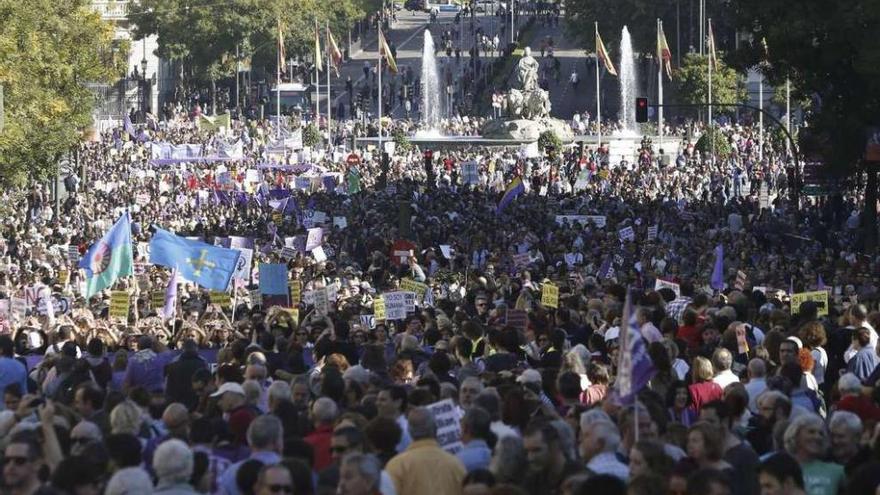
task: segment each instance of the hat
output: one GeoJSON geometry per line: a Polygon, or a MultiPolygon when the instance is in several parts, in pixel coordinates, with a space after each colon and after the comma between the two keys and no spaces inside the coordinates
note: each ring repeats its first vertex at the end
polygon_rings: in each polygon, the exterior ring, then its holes
{"type": "Polygon", "coordinates": [[[219,397],[228,392],[231,393],[235,393],[244,396],[246,395],[244,390],[242,386],[235,382],[226,382],[215,392],[210,397],[219,397]]]}
{"type": "Polygon", "coordinates": [[[537,370],[531,369],[526,369],[521,375],[517,377],[516,382],[522,384],[531,383],[542,384],[542,379],[541,374],[537,370]]]}
{"type": "Polygon", "coordinates": [[[610,328],[605,332],[604,337],[606,343],[610,341],[615,340],[619,338],[620,331],[619,327],[615,326],[610,328]]]}
{"type": "Polygon", "coordinates": [[[343,374],[343,379],[348,379],[361,384],[368,384],[371,376],[371,372],[365,368],[359,365],[355,365],[348,368],[343,374]]]}

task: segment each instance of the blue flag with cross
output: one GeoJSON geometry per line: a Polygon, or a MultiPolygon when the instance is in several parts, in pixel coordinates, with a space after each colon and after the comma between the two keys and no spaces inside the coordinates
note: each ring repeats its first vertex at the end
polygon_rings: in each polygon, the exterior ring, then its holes
{"type": "Polygon", "coordinates": [[[205,288],[218,291],[225,291],[229,286],[230,281],[235,270],[240,252],[236,250],[213,246],[209,244],[184,238],[162,229],[157,229],[150,242],[150,263],[178,270],[180,276],[205,288]]]}

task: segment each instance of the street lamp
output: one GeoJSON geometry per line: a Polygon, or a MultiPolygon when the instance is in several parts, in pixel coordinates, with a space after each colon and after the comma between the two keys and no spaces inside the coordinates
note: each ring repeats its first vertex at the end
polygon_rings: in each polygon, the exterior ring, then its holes
{"type": "Polygon", "coordinates": [[[141,62],[141,66],[142,70],[141,73],[141,105],[140,107],[141,123],[146,122],[147,97],[147,87],[148,81],[146,76],[146,72],[148,65],[148,60],[144,57],[141,62]]]}

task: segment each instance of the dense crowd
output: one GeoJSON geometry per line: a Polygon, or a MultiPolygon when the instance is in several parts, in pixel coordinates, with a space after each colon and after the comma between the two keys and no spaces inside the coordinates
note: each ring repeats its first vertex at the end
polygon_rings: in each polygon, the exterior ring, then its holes
{"type": "MultiPolygon", "coordinates": [[[[799,205],[791,202],[791,159],[769,141],[760,158],[755,129],[733,124],[722,129],[734,153],[714,158],[695,150],[695,133],[669,129],[678,151],[664,155],[646,138],[631,160],[610,159],[608,146],[576,146],[537,155],[527,149],[469,146],[435,151],[427,169],[421,149],[397,150],[384,167],[377,149],[278,151],[278,131],[265,122],[237,122],[221,132],[199,129],[183,114],[138,130],[112,129],[83,146],[58,208],[42,188],[4,192],[0,276],[0,373],[3,494],[423,494],[873,494],[880,483],[877,435],[878,268],[880,260],[860,253],[860,196],[857,191],[799,205]],[[181,280],[175,313],[164,319],[162,303],[171,271],[149,264],[148,243],[155,226],[219,245],[234,236],[254,249],[251,277],[235,281],[228,299],[181,280]],[[131,217],[135,275],[118,280],[112,292],[126,291],[129,310],[120,317],[110,291],[83,299],[84,273],[75,262],[127,210],[131,217]],[[260,263],[286,262],[291,288],[287,304],[273,305],[258,295],[260,263]],[[155,143],[202,144],[202,160],[170,164],[150,158],[155,143]],[[381,319],[382,294],[403,290],[419,294],[404,319],[381,319]],[[321,255],[290,246],[313,227],[322,225],[321,255]],[[205,158],[232,142],[242,145],[242,157],[219,161],[205,158]],[[796,295],[812,291],[828,295],[804,301],[796,295]],[[523,192],[514,198],[508,186],[523,182],[523,192]],[[44,293],[60,302],[47,311],[44,293]]],[[[383,131],[412,130],[412,123],[394,121],[383,131]]],[[[369,135],[351,121],[340,127],[369,135]]]]}

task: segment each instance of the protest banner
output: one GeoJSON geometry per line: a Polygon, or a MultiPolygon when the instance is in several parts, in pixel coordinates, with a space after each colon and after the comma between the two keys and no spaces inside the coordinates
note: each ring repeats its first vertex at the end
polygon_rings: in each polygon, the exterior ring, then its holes
{"type": "Polygon", "coordinates": [[[748,279],[746,274],[743,271],[739,270],[737,272],[736,279],[734,285],[735,288],[741,291],[745,289],[748,279]]]}
{"type": "Polygon", "coordinates": [[[449,453],[454,454],[462,450],[463,446],[461,440],[461,430],[459,413],[455,405],[450,398],[427,405],[427,409],[432,413],[436,427],[436,440],[440,447],[449,453]]]}
{"type": "Polygon", "coordinates": [[[526,269],[531,261],[529,253],[525,252],[527,253],[516,254],[512,256],[514,267],[518,270],[522,270],[526,269]]]}
{"type": "Polygon", "coordinates": [[[462,180],[465,185],[477,185],[479,182],[479,178],[478,165],[476,161],[470,161],[461,163],[462,180]]]}
{"type": "Polygon", "coordinates": [[[302,298],[302,282],[298,280],[290,280],[288,284],[291,296],[291,300],[293,305],[298,305],[302,298]]]}
{"type": "Polygon", "coordinates": [[[360,320],[361,324],[370,329],[375,329],[376,325],[376,319],[374,315],[360,315],[360,320]]]}
{"type": "Polygon", "coordinates": [[[557,286],[545,282],[542,286],[542,291],[541,304],[547,307],[558,308],[559,290],[557,286]]]}
{"type": "Polygon", "coordinates": [[[231,247],[241,253],[237,261],[235,273],[234,271],[232,278],[247,281],[249,281],[251,277],[251,273],[253,254],[253,249],[242,247],[231,247]]]}
{"type": "Polygon", "coordinates": [[[109,316],[112,318],[118,318],[126,320],[128,319],[130,304],[128,291],[112,291],[111,296],[109,316]]]}
{"type": "Polygon", "coordinates": [[[619,239],[622,241],[635,241],[635,235],[634,230],[632,226],[628,226],[619,230],[619,239]]]}
{"type": "Polygon", "coordinates": [[[602,215],[555,215],[555,222],[560,225],[567,221],[570,224],[576,223],[582,226],[589,224],[592,224],[600,228],[604,228],[607,220],[606,216],[602,215]]]}
{"type": "Polygon", "coordinates": [[[658,235],[659,230],[659,226],[657,225],[653,225],[648,227],[647,234],[647,238],[648,242],[656,240],[658,235]]]}
{"type": "Polygon", "coordinates": [[[152,309],[156,310],[164,307],[165,303],[165,295],[166,295],[164,290],[156,290],[151,292],[151,296],[150,300],[152,309]]]}
{"type": "Polygon", "coordinates": [[[507,309],[506,316],[506,325],[524,331],[526,330],[528,322],[528,312],[524,310],[514,309],[507,309]]]}
{"type": "Polygon", "coordinates": [[[330,303],[328,299],[327,294],[326,288],[322,288],[313,291],[314,303],[314,308],[317,315],[321,316],[325,316],[329,313],[330,309],[330,303]]]}
{"type": "Polygon", "coordinates": [[[816,303],[818,308],[818,316],[828,316],[828,291],[819,291],[796,293],[791,295],[790,309],[792,314],[797,314],[801,304],[808,301],[812,301],[816,303]]]}

